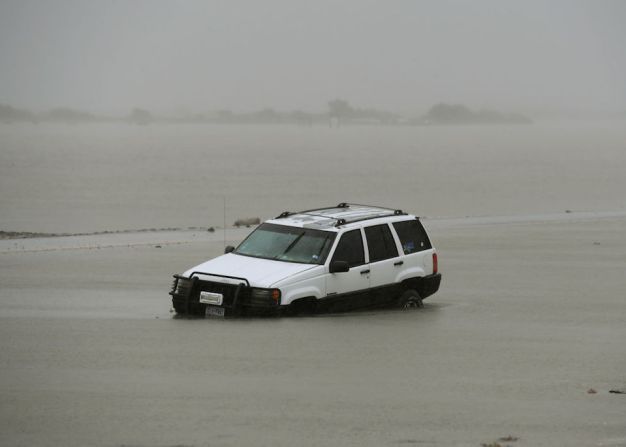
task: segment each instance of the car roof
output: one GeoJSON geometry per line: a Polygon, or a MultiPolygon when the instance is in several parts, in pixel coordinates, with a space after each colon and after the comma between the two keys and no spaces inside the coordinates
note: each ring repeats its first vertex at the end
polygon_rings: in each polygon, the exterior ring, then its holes
{"type": "Polygon", "coordinates": [[[389,218],[395,218],[392,220],[405,220],[409,218],[415,219],[416,217],[403,212],[402,210],[369,205],[356,204],[350,203],[341,203],[335,206],[295,212],[291,212],[287,211],[273,219],[266,221],[270,223],[289,226],[335,231],[349,227],[359,227],[358,223],[368,220],[380,219],[385,222],[389,221],[389,218]]]}

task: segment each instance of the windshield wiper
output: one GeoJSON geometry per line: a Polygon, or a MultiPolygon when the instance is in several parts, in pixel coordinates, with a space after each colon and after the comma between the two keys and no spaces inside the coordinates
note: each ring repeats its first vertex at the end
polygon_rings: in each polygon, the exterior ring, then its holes
{"type": "Polygon", "coordinates": [[[283,252],[283,253],[277,256],[282,256],[284,255],[292,249],[305,234],[305,232],[303,232],[297,236],[286,248],[283,252]]]}
{"type": "Polygon", "coordinates": [[[317,254],[314,258],[319,260],[320,257],[326,245],[330,238],[330,235],[327,235],[322,244],[317,254]]]}

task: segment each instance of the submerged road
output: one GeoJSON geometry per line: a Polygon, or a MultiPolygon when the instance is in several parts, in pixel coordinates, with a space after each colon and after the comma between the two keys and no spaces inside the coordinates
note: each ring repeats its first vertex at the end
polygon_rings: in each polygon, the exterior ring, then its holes
{"type": "MultiPolygon", "coordinates": [[[[202,229],[185,230],[181,229],[173,230],[130,230],[69,235],[30,238],[0,239],[0,253],[29,252],[40,252],[44,251],[128,247],[159,245],[193,244],[200,242],[220,242],[230,244],[236,244],[252,231],[254,227],[250,228],[236,228],[218,229],[210,232],[202,229]]],[[[500,216],[474,216],[443,218],[433,218],[423,217],[422,221],[430,228],[463,228],[478,225],[501,225],[530,223],[567,222],[571,223],[576,222],[626,218],[626,211],[586,212],[582,211],[576,212],[569,211],[561,213],[500,216]]]]}

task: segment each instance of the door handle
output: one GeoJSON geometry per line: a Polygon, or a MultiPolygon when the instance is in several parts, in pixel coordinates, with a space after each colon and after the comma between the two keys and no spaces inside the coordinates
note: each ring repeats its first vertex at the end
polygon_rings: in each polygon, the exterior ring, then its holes
{"type": "Polygon", "coordinates": [[[360,272],[361,275],[370,273],[370,270],[368,269],[366,270],[364,270],[360,272]]]}
{"type": "Polygon", "coordinates": [[[403,265],[404,262],[402,261],[397,261],[399,262],[395,262],[394,265],[395,266],[399,266],[403,265]]]}

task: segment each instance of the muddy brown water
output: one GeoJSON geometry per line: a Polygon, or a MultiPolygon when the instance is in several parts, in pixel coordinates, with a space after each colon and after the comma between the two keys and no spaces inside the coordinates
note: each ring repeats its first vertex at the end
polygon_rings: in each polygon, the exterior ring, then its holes
{"type": "MultiPolygon", "coordinates": [[[[427,217],[474,216],[457,222],[433,219],[424,220],[438,249],[443,281],[441,291],[427,300],[425,308],[407,313],[388,310],[297,318],[225,320],[177,319],[170,312],[169,291],[171,276],[222,252],[221,235],[190,231],[125,233],[0,241],[0,444],[31,446],[321,446],[394,446],[403,445],[478,446],[509,437],[519,440],[499,443],[523,446],[626,446],[626,399],[608,391],[626,388],[626,336],[624,292],[626,288],[626,176],[626,127],[621,123],[538,123],[532,126],[474,127],[347,127],[341,129],[249,126],[0,126],[0,230],[48,233],[90,233],[136,229],[222,226],[223,196],[227,198],[227,224],[241,217],[271,217],[283,210],[316,207],[347,200],[393,206],[427,217]]],[[[246,230],[228,230],[228,242],[240,240],[246,230]]]]}
{"type": "Polygon", "coordinates": [[[223,226],[223,199],[226,198],[226,224],[230,225],[237,219],[250,217],[271,218],[283,211],[308,209],[347,201],[397,207],[422,216],[441,217],[536,214],[572,211],[603,211],[626,210],[626,149],[626,126],[623,121],[610,122],[537,123],[526,126],[389,126],[349,126],[340,128],[283,126],[159,125],[135,126],[122,124],[66,125],[0,125],[0,230],[51,233],[77,233],[134,229],[223,226]]]}
{"type": "Polygon", "coordinates": [[[3,445],[202,446],[434,445],[477,446],[511,435],[520,439],[513,445],[552,446],[626,445],[625,398],[608,391],[626,385],[626,327],[623,323],[626,256],[626,221],[622,217],[593,220],[442,226],[431,224],[431,233],[438,246],[444,281],[440,292],[427,300],[425,308],[407,312],[387,310],[297,318],[221,320],[181,319],[172,316],[168,298],[170,275],[221,251],[221,242],[72,249],[67,247],[41,252],[17,252],[0,254],[0,441],[3,445]],[[586,393],[592,386],[598,394],[586,393]]]}

